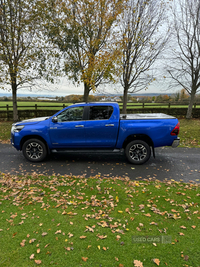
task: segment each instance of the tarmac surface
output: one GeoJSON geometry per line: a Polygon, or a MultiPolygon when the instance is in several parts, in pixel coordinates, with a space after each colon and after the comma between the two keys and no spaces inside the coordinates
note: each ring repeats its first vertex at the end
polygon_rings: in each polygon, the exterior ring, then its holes
{"type": "Polygon", "coordinates": [[[9,144],[0,144],[0,173],[15,174],[19,175],[37,173],[47,175],[66,175],[90,177],[98,175],[101,177],[128,177],[133,180],[148,179],[168,180],[172,179],[178,181],[189,182],[193,181],[199,183],[200,179],[200,148],[170,148],[172,147],[156,148],[155,151],[156,157],[151,156],[149,161],[142,165],[131,165],[126,159],[124,155],[116,154],[70,154],[62,153],[49,156],[44,162],[36,163],[31,163],[24,158],[22,152],[18,151],[9,144]]]}

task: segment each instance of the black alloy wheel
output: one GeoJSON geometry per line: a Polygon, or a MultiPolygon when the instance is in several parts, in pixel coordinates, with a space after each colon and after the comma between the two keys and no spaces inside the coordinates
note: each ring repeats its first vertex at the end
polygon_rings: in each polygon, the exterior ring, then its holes
{"type": "Polygon", "coordinates": [[[47,150],[45,144],[41,141],[37,139],[28,139],[23,145],[22,150],[24,157],[28,160],[32,162],[38,162],[42,161],[46,158],[47,154],[47,150]]]}
{"type": "Polygon", "coordinates": [[[125,153],[128,160],[130,162],[134,164],[139,165],[144,163],[148,161],[150,157],[151,153],[150,146],[145,142],[141,140],[135,140],[129,143],[128,144],[125,149],[125,153]]]}

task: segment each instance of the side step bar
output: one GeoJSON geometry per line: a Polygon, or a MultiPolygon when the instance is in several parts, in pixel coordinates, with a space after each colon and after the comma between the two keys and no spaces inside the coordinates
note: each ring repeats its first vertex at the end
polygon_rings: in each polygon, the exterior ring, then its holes
{"type": "Polygon", "coordinates": [[[109,149],[96,149],[98,150],[92,149],[54,149],[50,151],[53,153],[58,153],[62,152],[67,153],[103,153],[101,154],[106,153],[123,153],[124,151],[124,149],[113,149],[115,150],[109,149]]]}

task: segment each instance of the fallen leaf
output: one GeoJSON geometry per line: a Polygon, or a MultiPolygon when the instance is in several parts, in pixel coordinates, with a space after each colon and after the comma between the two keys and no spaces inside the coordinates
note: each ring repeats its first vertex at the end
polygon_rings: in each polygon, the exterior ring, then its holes
{"type": "Polygon", "coordinates": [[[181,236],[184,236],[185,234],[181,232],[179,232],[180,237],[181,236]]]}
{"type": "Polygon", "coordinates": [[[143,267],[143,263],[141,261],[135,260],[134,259],[134,263],[133,261],[135,267],[143,267]]]}
{"type": "Polygon", "coordinates": [[[34,259],[34,254],[33,254],[28,258],[30,259],[34,259]]]}
{"type": "Polygon", "coordinates": [[[30,240],[29,241],[30,244],[36,241],[36,239],[34,238],[30,240]]]}
{"type": "Polygon", "coordinates": [[[20,242],[21,247],[24,247],[25,245],[26,240],[24,240],[26,239],[22,240],[21,244],[20,242]]]}
{"type": "Polygon", "coordinates": [[[72,236],[74,235],[69,232],[68,234],[69,238],[74,237],[72,236]]]}
{"type": "Polygon", "coordinates": [[[47,232],[43,232],[42,235],[43,237],[47,235],[48,233],[47,232]]]}
{"type": "Polygon", "coordinates": [[[104,236],[104,235],[97,234],[97,237],[101,239],[103,239],[107,238],[107,235],[104,236]]]}
{"type": "Polygon", "coordinates": [[[43,262],[40,260],[35,260],[35,263],[39,265],[40,264],[43,262]]]}
{"type": "Polygon", "coordinates": [[[88,257],[82,257],[82,259],[85,263],[88,259],[88,257]]]}
{"type": "Polygon", "coordinates": [[[38,247],[37,251],[38,255],[40,253],[40,249],[38,247]]]}
{"type": "Polygon", "coordinates": [[[60,230],[58,230],[54,233],[57,234],[61,234],[62,231],[60,230]]]}
{"type": "Polygon", "coordinates": [[[160,261],[159,259],[158,259],[153,259],[154,263],[158,265],[159,267],[160,261]]]}

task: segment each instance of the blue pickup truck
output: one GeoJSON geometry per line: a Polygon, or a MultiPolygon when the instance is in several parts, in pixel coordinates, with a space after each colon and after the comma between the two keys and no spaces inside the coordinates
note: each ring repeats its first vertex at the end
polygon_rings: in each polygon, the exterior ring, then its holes
{"type": "Polygon", "coordinates": [[[178,132],[179,134],[179,123],[177,118],[162,113],[150,114],[136,114],[120,115],[120,110],[117,103],[79,103],[67,107],[50,117],[43,117],[26,120],[12,124],[11,133],[11,143],[16,149],[22,151],[26,159],[33,162],[39,162],[45,159],[48,154],[59,152],[79,152],[84,153],[99,152],[103,153],[107,152],[111,152],[115,153],[124,152],[129,162],[136,164],[144,164],[150,157],[152,152],[155,158],[154,147],[168,146],[177,147],[179,143],[178,132]]]}

